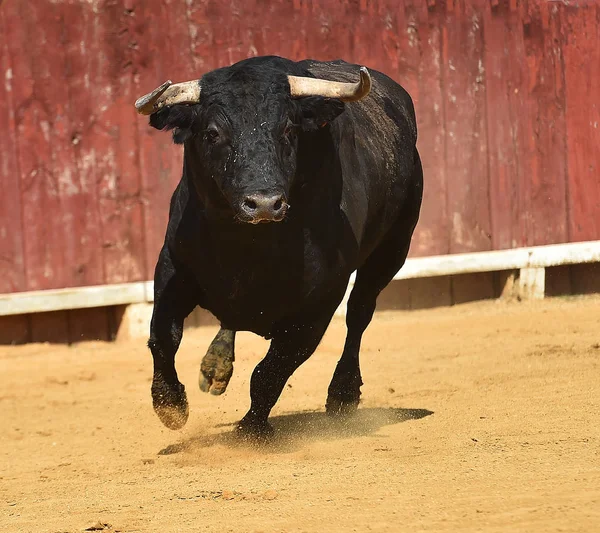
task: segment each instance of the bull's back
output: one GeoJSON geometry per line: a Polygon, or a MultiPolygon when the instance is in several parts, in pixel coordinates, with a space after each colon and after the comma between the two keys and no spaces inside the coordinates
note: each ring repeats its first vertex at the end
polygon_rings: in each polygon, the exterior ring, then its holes
{"type": "MultiPolygon", "coordinates": [[[[332,135],[339,154],[344,183],[341,207],[349,221],[363,256],[373,248],[397,218],[415,188],[422,185],[414,183],[417,133],[415,114],[412,99],[405,89],[383,73],[369,69],[372,79],[372,89],[368,96],[357,102],[347,103],[345,111],[332,124],[332,135]]],[[[318,62],[310,60],[302,63],[315,76],[336,81],[357,82],[359,66],[340,61],[318,62]]]]}

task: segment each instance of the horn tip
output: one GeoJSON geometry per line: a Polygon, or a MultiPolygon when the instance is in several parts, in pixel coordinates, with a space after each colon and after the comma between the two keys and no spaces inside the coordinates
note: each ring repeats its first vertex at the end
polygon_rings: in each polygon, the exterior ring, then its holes
{"type": "Polygon", "coordinates": [[[137,99],[134,105],[138,113],[145,115],[152,114],[153,110],[153,106],[156,100],[171,86],[173,82],[171,80],[167,80],[162,84],[151,92],[137,99]]]}
{"type": "Polygon", "coordinates": [[[372,85],[372,79],[369,71],[365,66],[361,66],[359,70],[360,76],[360,83],[362,87],[362,93],[361,98],[366,96],[370,93],[372,85]]]}

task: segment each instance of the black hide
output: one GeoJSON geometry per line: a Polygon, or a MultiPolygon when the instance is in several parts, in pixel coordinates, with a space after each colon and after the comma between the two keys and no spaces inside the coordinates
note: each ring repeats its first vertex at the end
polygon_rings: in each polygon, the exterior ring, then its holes
{"type": "Polygon", "coordinates": [[[152,390],[155,409],[164,423],[171,428],[181,427],[187,418],[187,401],[173,365],[185,318],[197,304],[212,312],[227,331],[248,330],[273,340],[268,354],[253,373],[251,388],[252,406],[239,428],[259,433],[268,428],[267,416],[291,373],[313,353],[343,296],[351,273],[357,269],[357,281],[347,311],[348,339],[331,384],[326,408],[333,414],[349,411],[358,403],[361,382],[358,361],[361,335],[372,317],[377,296],[404,262],[422,202],[422,170],[416,147],[416,125],[412,100],[403,88],[381,73],[372,70],[373,86],[370,95],[352,104],[318,96],[291,99],[287,74],[353,82],[358,79],[358,66],[342,62],[291,61],[275,57],[260,57],[210,72],[201,78],[201,102],[195,105],[173,105],[150,116],[151,127],[173,131],[173,141],[184,145],[183,176],[173,196],[164,246],[157,262],[155,277],[155,305],[149,344],[153,354],[155,372],[152,390]],[[257,223],[255,199],[265,199],[272,219],[279,222],[257,223]]]}

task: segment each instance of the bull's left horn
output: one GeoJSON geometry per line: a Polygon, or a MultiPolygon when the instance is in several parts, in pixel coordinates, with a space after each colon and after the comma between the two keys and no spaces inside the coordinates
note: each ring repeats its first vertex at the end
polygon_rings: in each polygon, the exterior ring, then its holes
{"type": "Polygon", "coordinates": [[[196,80],[174,84],[169,80],[151,92],[137,99],[135,105],[138,112],[143,115],[149,115],[154,113],[166,106],[178,104],[193,104],[199,102],[201,89],[200,82],[196,80]]]}
{"type": "Polygon", "coordinates": [[[307,96],[320,96],[339,99],[345,102],[350,102],[360,100],[369,94],[372,83],[370,74],[366,67],[362,66],[359,70],[360,78],[358,82],[354,83],[338,82],[315,78],[293,76],[289,75],[288,79],[290,87],[291,96],[296,98],[307,96]]]}

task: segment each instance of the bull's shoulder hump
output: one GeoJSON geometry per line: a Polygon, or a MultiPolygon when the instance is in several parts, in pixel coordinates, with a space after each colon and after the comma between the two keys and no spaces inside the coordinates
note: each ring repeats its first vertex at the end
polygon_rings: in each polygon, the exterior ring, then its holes
{"type": "MultiPolygon", "coordinates": [[[[388,115],[393,115],[397,118],[403,117],[414,135],[416,140],[416,120],[414,106],[411,96],[402,85],[378,70],[370,69],[367,64],[373,82],[371,92],[369,96],[360,101],[351,104],[372,113],[377,116],[382,110],[388,115]]],[[[357,82],[360,65],[349,63],[342,60],[326,61],[319,61],[310,59],[298,63],[313,76],[334,81],[351,82],[357,82]]]]}

